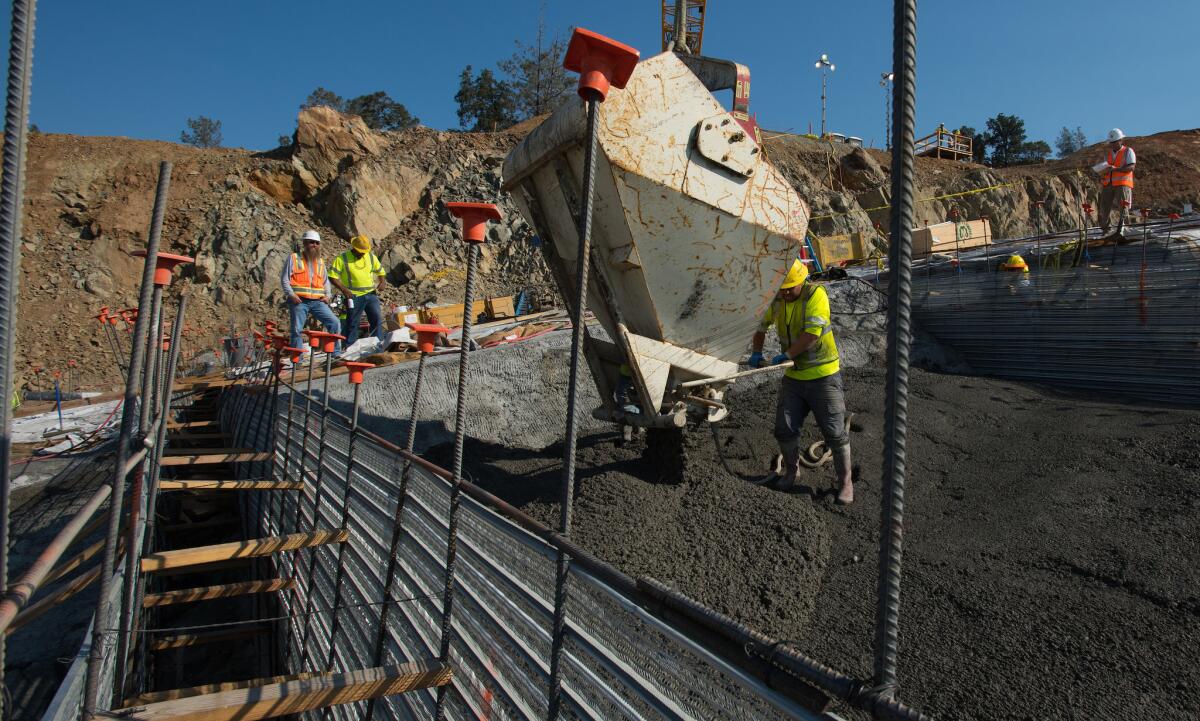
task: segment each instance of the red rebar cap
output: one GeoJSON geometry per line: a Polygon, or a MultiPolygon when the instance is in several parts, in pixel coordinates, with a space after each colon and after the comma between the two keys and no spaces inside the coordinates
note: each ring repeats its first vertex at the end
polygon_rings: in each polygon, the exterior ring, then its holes
{"type": "MultiPolygon", "coordinates": [[[[193,258],[176,254],[164,253],[158,253],[156,257],[156,267],[153,279],[154,284],[161,287],[169,285],[171,281],[173,268],[177,265],[184,263],[189,263],[194,262],[193,258]]],[[[145,257],[147,254],[145,250],[139,250],[130,254],[136,257],[145,257]]]]}
{"type": "Polygon", "coordinates": [[[270,338],[273,348],[281,351],[287,347],[288,337],[281,335],[274,335],[270,338]]]}
{"type": "Polygon", "coordinates": [[[1147,218],[1150,216],[1151,210],[1150,208],[1142,208],[1138,211],[1143,218],[1147,218]]]}
{"type": "Polygon", "coordinates": [[[639,53],[636,49],[607,37],[582,28],[575,28],[562,65],[566,70],[580,73],[577,93],[585,100],[595,99],[602,102],[606,97],[610,87],[624,88],[639,59],[639,53]]]}
{"type": "Polygon", "coordinates": [[[1085,213],[1089,213],[1090,214],[1093,208],[1090,204],[1091,203],[1084,202],[1081,206],[1085,213]]]}
{"type": "Polygon", "coordinates": [[[264,336],[261,332],[257,331],[254,331],[253,334],[256,340],[260,342],[264,342],[264,336]]]}
{"type": "Polygon", "coordinates": [[[95,316],[102,325],[109,322],[109,316],[107,312],[107,308],[103,308],[99,314],[95,316]]]}
{"type": "Polygon", "coordinates": [[[345,336],[321,331],[308,331],[311,347],[316,348],[323,343],[322,350],[327,353],[332,353],[336,348],[336,342],[345,339],[345,336]]]}
{"type": "Polygon", "coordinates": [[[1131,202],[1126,200],[1121,200],[1120,203],[1122,207],[1129,208],[1131,207],[1131,202]]]}
{"type": "Polygon", "coordinates": [[[375,367],[372,363],[347,361],[343,363],[349,370],[349,382],[352,384],[362,384],[364,373],[367,369],[375,367]]]}
{"type": "Polygon", "coordinates": [[[1180,214],[1176,213],[1170,213],[1169,212],[1168,217],[1171,221],[1177,220],[1181,217],[1180,214]]]}
{"type": "Polygon", "coordinates": [[[303,348],[288,347],[284,347],[283,351],[289,355],[292,362],[296,363],[300,361],[305,351],[303,348]]]}
{"type": "Polygon", "coordinates": [[[69,367],[74,367],[77,365],[75,360],[73,359],[69,359],[68,363],[69,367]]]}
{"type": "Polygon", "coordinates": [[[430,324],[406,323],[406,326],[411,330],[417,333],[418,339],[418,350],[423,353],[428,353],[432,352],[435,346],[438,335],[442,333],[448,333],[449,329],[439,324],[430,324]]]}
{"type": "Polygon", "coordinates": [[[170,349],[170,340],[165,338],[162,342],[162,350],[167,353],[170,349]]]}
{"type": "Polygon", "coordinates": [[[497,221],[501,220],[502,216],[497,206],[490,203],[464,202],[447,202],[446,207],[453,215],[462,219],[463,231],[463,241],[469,243],[481,243],[485,241],[486,224],[488,220],[497,221]]]}

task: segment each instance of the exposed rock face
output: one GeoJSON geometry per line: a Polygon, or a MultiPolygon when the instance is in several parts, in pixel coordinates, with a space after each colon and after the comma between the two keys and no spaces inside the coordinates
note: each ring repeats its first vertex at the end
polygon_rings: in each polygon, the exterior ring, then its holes
{"type": "Polygon", "coordinates": [[[382,137],[372,132],[358,116],[345,115],[329,107],[319,106],[305,109],[300,112],[291,161],[307,198],[311,196],[337,177],[346,169],[362,158],[379,153],[387,145],[382,137]]]}
{"type": "Polygon", "coordinates": [[[430,174],[405,166],[371,159],[356,164],[348,171],[336,179],[329,190],[329,198],[326,204],[325,218],[340,235],[350,237],[361,234],[373,238],[385,238],[405,219],[419,208],[420,200],[432,178],[430,174]]]}

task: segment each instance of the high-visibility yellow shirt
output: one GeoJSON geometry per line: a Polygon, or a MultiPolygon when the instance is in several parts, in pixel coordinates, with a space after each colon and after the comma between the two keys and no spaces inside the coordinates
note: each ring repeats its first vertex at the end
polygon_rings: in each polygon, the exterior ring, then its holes
{"type": "Polygon", "coordinates": [[[349,288],[354,296],[364,295],[375,290],[376,286],[376,277],[386,275],[379,260],[373,253],[369,252],[357,258],[352,251],[347,251],[335,258],[331,272],[341,283],[349,288]]]}
{"type": "Polygon", "coordinates": [[[784,353],[803,332],[819,337],[804,353],[794,359],[794,367],[785,372],[786,376],[799,380],[813,380],[837,373],[840,369],[840,362],[831,324],[830,304],[824,288],[806,281],[800,297],[792,301],[774,300],[760,323],[760,330],[764,332],[775,325],[784,353]]]}

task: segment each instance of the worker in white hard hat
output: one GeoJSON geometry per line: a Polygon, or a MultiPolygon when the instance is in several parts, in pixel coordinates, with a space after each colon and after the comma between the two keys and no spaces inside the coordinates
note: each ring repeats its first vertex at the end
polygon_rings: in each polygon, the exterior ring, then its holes
{"type": "Polygon", "coordinates": [[[1118,234],[1123,229],[1132,205],[1136,156],[1133,149],[1124,143],[1125,135],[1121,129],[1115,128],[1109,132],[1107,137],[1109,148],[1104,162],[1095,166],[1100,173],[1101,189],[1098,202],[1099,222],[1104,236],[1109,235],[1110,217],[1115,204],[1119,213],[1118,234]]]}
{"type": "Polygon", "coordinates": [[[829,298],[824,288],[810,281],[804,262],[796,258],[785,278],[776,299],[772,302],[753,337],[749,365],[756,368],[764,365],[763,349],[767,330],[775,325],[782,351],[770,360],[773,365],[788,363],[793,367],[785,371],[778,396],[774,432],[784,460],[783,473],[773,485],[780,490],[790,490],[795,483],[800,467],[800,434],[803,423],[810,412],[814,415],[827,448],[831,452],[836,475],[838,504],[851,504],[854,497],[849,436],[845,421],[846,408],[839,356],[832,328],[829,298]]]}
{"type": "Polygon", "coordinates": [[[330,287],[328,270],[321,254],[321,236],[316,230],[307,230],[302,237],[303,249],[301,253],[292,253],[285,262],[281,277],[281,286],[288,304],[290,313],[290,343],[293,348],[307,347],[301,344],[301,333],[310,314],[324,326],[327,332],[340,334],[340,324],[329,305],[330,287]]]}

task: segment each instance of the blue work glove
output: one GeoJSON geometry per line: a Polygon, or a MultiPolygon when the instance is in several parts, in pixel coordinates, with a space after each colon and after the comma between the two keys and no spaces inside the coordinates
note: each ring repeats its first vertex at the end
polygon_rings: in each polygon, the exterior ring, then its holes
{"type": "Polygon", "coordinates": [[[780,353],[773,358],[771,362],[772,365],[777,365],[787,363],[791,364],[792,360],[786,353],[780,353]]]}
{"type": "Polygon", "coordinates": [[[747,365],[752,368],[761,368],[764,364],[764,357],[762,351],[756,351],[751,354],[747,362],[747,365]]]}

